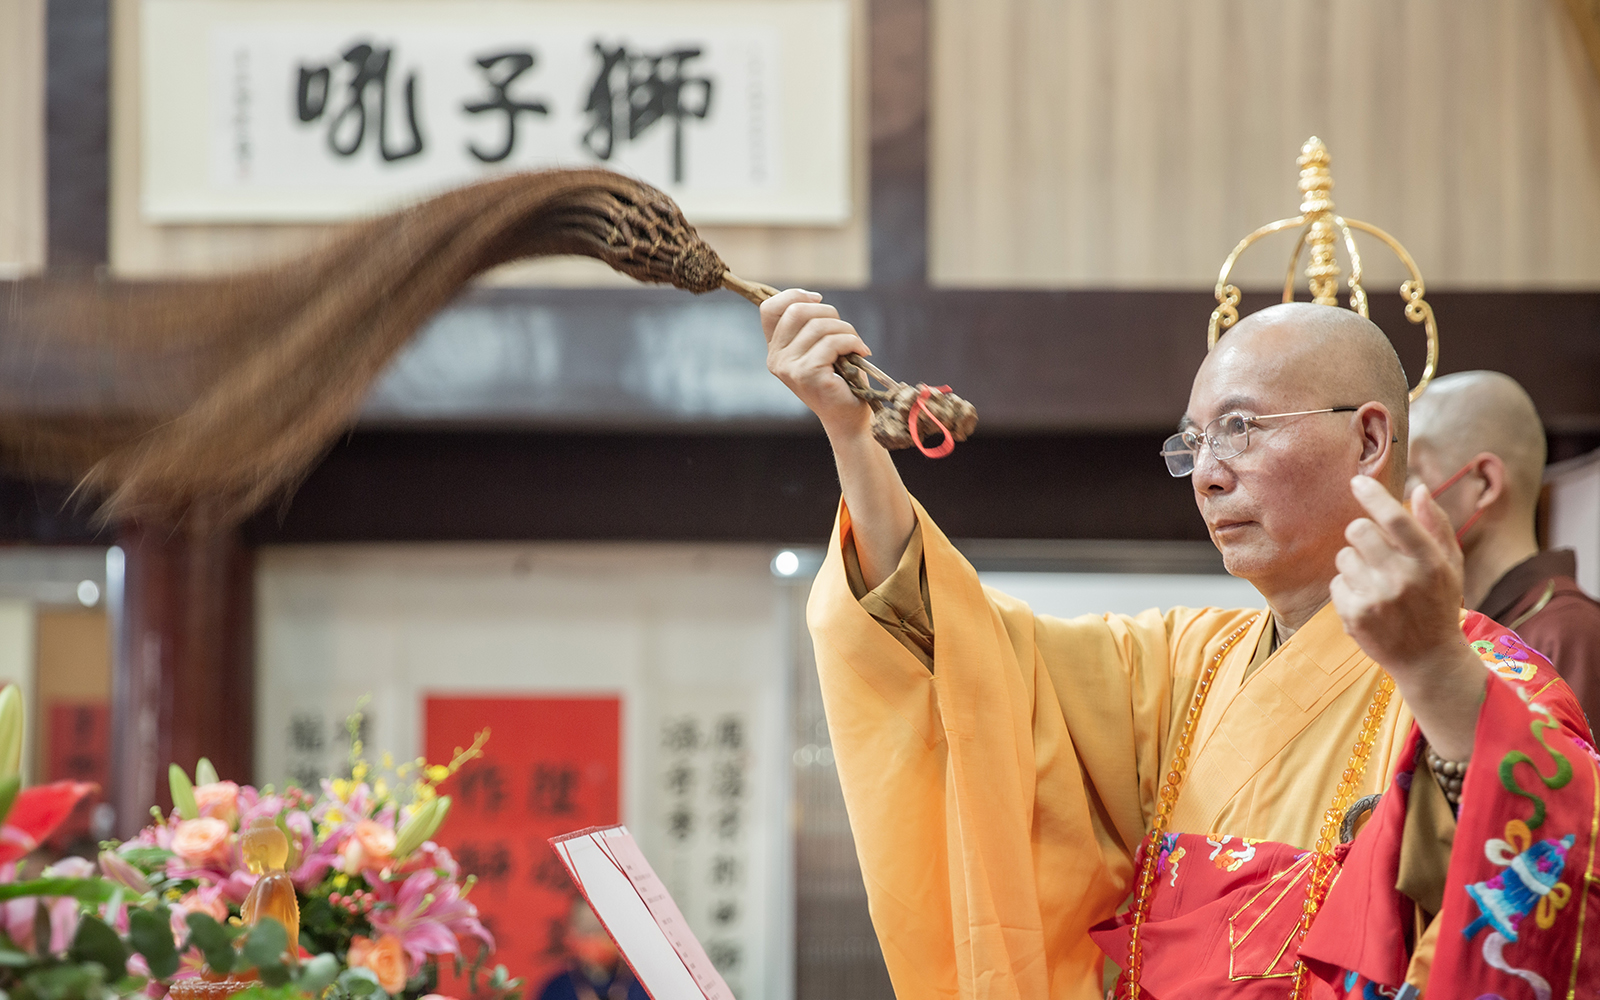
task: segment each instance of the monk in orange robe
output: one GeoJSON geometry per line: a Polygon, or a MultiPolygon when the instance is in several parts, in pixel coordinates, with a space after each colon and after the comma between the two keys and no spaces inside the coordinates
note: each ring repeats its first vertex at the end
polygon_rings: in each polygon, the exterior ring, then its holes
{"type": "Polygon", "coordinates": [[[986,587],[902,485],[891,459],[870,437],[869,412],[832,370],[840,355],[871,353],[852,328],[813,293],[789,289],[761,307],[771,368],[824,422],[844,489],[836,530],[810,600],[809,617],[830,731],[878,937],[899,997],[1100,998],[1105,954],[1127,969],[1118,992],[1163,1000],[1206,997],[1513,997],[1591,996],[1600,976],[1600,892],[1595,881],[1600,775],[1570,692],[1541,657],[1483,616],[1461,612],[1462,562],[1446,518],[1422,489],[1402,505],[1408,397],[1404,371],[1383,333],[1350,310],[1302,304],[1263,309],[1227,333],[1199,370],[1170,461],[1191,473],[1196,503],[1229,570],[1262,592],[1267,609],[1188,609],[1056,620],[986,587]],[[1333,804],[1368,796],[1371,818],[1355,837],[1333,804]],[[1141,921],[1123,911],[1132,893],[1141,921]]]}

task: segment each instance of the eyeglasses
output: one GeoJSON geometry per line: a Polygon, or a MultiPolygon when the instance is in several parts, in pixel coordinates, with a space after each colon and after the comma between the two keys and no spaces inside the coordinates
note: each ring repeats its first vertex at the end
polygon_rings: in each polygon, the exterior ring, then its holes
{"type": "Polygon", "coordinates": [[[1173,435],[1164,442],[1161,454],[1165,460],[1169,473],[1177,479],[1193,474],[1197,455],[1202,444],[1210,446],[1214,459],[1221,461],[1233,459],[1244,453],[1249,448],[1251,427],[1266,419],[1340,412],[1352,412],[1358,410],[1359,406],[1338,406],[1329,408],[1254,416],[1233,411],[1220,415],[1200,430],[1189,429],[1173,435]]]}

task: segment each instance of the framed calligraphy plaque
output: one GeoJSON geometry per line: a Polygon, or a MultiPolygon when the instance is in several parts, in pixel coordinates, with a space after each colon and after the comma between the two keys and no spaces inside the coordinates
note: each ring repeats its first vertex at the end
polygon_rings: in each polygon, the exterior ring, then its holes
{"type": "Polygon", "coordinates": [[[784,3],[515,0],[418,0],[402,4],[357,0],[144,0],[141,26],[142,212],[152,222],[330,221],[371,213],[505,171],[595,165],[633,174],[667,191],[697,223],[842,224],[849,215],[849,16],[844,0],[796,0],[784,3]]]}

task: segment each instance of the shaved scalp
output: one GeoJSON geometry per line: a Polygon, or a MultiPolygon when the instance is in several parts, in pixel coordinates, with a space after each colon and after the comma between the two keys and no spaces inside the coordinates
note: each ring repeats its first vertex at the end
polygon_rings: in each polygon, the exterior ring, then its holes
{"type": "Polygon", "coordinates": [[[1403,367],[1388,337],[1374,323],[1350,309],[1302,302],[1277,304],[1248,315],[1222,337],[1205,364],[1212,364],[1231,352],[1246,352],[1257,355],[1273,382],[1286,391],[1285,398],[1294,409],[1363,404],[1372,400],[1383,404],[1391,415],[1393,437],[1388,485],[1398,496],[1406,478],[1409,417],[1409,386],[1403,367]]]}
{"type": "Polygon", "coordinates": [[[1546,437],[1535,405],[1521,385],[1503,373],[1479,370],[1448,375],[1434,380],[1415,406],[1412,439],[1416,446],[1431,449],[1444,473],[1453,473],[1482,452],[1499,455],[1507,470],[1507,489],[1517,507],[1532,510],[1538,500],[1546,457],[1546,437]]]}

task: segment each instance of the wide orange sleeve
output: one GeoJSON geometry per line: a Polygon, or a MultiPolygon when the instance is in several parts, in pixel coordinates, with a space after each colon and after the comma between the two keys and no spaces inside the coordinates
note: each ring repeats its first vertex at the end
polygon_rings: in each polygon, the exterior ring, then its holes
{"type": "Polygon", "coordinates": [[[1170,646],[1192,612],[1058,619],[1036,618],[1024,604],[983,588],[974,572],[918,505],[934,626],[934,670],[930,670],[865,611],[848,586],[841,553],[851,525],[842,506],[830,551],[812,592],[808,612],[830,731],[874,923],[899,998],[1099,998],[1101,956],[1085,931],[1114,913],[1131,886],[1131,854],[1143,834],[1171,715],[1170,646]]]}

